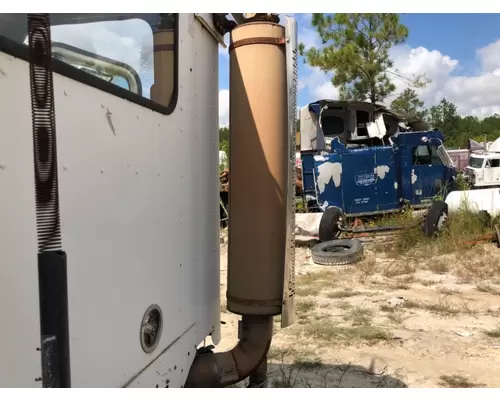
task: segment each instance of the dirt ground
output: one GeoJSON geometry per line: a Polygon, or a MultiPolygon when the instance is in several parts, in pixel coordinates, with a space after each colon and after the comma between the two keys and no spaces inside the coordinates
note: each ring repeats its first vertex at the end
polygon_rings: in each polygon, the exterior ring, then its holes
{"type": "MultiPolygon", "coordinates": [[[[500,251],[495,244],[483,244],[456,254],[438,256],[429,253],[407,254],[391,259],[389,249],[379,244],[367,244],[364,248],[364,259],[356,264],[343,267],[324,267],[313,264],[308,247],[296,247],[296,305],[297,323],[282,330],[277,317],[275,334],[269,356],[270,387],[500,387],[500,251]]],[[[217,352],[229,349],[237,342],[237,326],[238,316],[228,313],[225,306],[227,244],[221,244],[221,265],[222,333],[222,341],[217,347],[217,352]]]]}

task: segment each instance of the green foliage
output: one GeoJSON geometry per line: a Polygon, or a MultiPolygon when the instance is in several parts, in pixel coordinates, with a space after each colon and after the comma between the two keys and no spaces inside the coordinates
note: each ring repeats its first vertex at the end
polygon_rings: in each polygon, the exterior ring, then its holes
{"type": "Polygon", "coordinates": [[[408,118],[415,118],[424,119],[428,111],[424,108],[424,103],[419,99],[417,94],[414,89],[406,88],[391,104],[391,110],[395,112],[408,118]]]}
{"type": "MultiPolygon", "coordinates": [[[[225,151],[225,152],[228,158],[229,156],[229,128],[227,127],[220,127],[219,130],[219,150],[221,151],[225,151]]],[[[228,163],[227,161],[218,167],[221,170],[228,168],[228,163]]]]}
{"type": "Polygon", "coordinates": [[[457,113],[456,106],[452,103],[443,98],[438,105],[431,107],[429,111],[430,115],[430,122],[433,127],[450,136],[450,137],[456,135],[457,132],[458,122],[460,118],[457,113]]]}
{"type": "Polygon", "coordinates": [[[228,156],[229,156],[229,128],[227,127],[220,127],[219,130],[219,150],[224,151],[225,151],[228,156]]]}
{"type": "Polygon", "coordinates": [[[462,117],[458,115],[456,106],[445,98],[443,98],[438,105],[431,107],[428,114],[428,120],[432,127],[441,131],[445,136],[445,144],[450,148],[466,148],[469,137],[479,142],[488,141],[493,141],[500,136],[500,115],[496,114],[481,120],[474,116],[468,116],[462,117]]]}
{"type": "Polygon", "coordinates": [[[308,49],[301,43],[299,47],[300,54],[304,56],[310,65],[318,67],[325,72],[334,72],[333,85],[340,89],[341,98],[345,99],[362,101],[369,99],[372,103],[381,102],[395,90],[395,86],[389,78],[390,70],[393,66],[393,62],[389,57],[389,51],[393,46],[404,42],[408,35],[408,28],[399,22],[399,14],[385,13],[374,13],[326,14],[321,13],[312,15],[312,23],[319,35],[324,46],[320,48],[312,47],[308,49]]]}

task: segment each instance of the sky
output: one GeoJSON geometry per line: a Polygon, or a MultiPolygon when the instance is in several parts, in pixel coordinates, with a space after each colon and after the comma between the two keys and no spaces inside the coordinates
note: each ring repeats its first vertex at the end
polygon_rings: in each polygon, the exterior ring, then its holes
{"type": "MultiPolygon", "coordinates": [[[[406,42],[393,48],[391,57],[398,72],[408,77],[424,74],[432,81],[423,89],[417,91],[427,107],[437,104],[444,97],[455,104],[460,115],[474,115],[481,118],[500,112],[500,14],[401,14],[401,22],[409,28],[409,36],[406,42]]],[[[298,106],[301,107],[318,99],[338,97],[338,91],[331,83],[331,74],[325,74],[318,69],[305,65],[301,56],[299,62],[298,106]]],[[[229,110],[229,59],[227,51],[220,46],[219,51],[219,123],[222,127],[228,124],[229,110]]],[[[308,46],[321,44],[318,36],[311,26],[311,14],[286,14],[297,19],[299,41],[308,46]]],[[[385,103],[390,103],[407,85],[403,80],[394,76],[393,81],[397,88],[395,94],[385,103]]],[[[282,24],[284,21],[284,14],[280,14],[282,24]]],[[[226,43],[230,40],[226,34],[226,43]]]]}

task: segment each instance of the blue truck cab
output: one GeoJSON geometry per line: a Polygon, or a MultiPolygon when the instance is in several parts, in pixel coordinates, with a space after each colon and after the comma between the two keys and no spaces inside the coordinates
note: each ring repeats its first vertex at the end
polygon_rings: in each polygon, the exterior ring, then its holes
{"type": "Polygon", "coordinates": [[[315,203],[323,212],[332,207],[340,209],[345,216],[368,216],[401,210],[406,203],[416,208],[427,207],[438,194],[445,196],[452,186],[457,172],[443,144],[443,134],[435,130],[413,131],[404,120],[382,106],[364,102],[349,102],[322,100],[310,104],[300,110],[300,143],[302,170],[303,194],[306,199],[315,203]]]}

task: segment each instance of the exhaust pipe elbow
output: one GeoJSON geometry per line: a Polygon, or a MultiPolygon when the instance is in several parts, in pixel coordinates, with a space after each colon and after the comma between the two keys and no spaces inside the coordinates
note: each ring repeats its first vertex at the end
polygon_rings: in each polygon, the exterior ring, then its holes
{"type": "Polygon", "coordinates": [[[243,380],[249,376],[266,360],[268,351],[271,344],[273,329],[273,316],[256,316],[244,315],[242,319],[242,326],[241,337],[237,345],[230,351],[218,353],[209,353],[199,354],[195,357],[187,378],[185,388],[218,388],[225,387],[243,380]]]}

